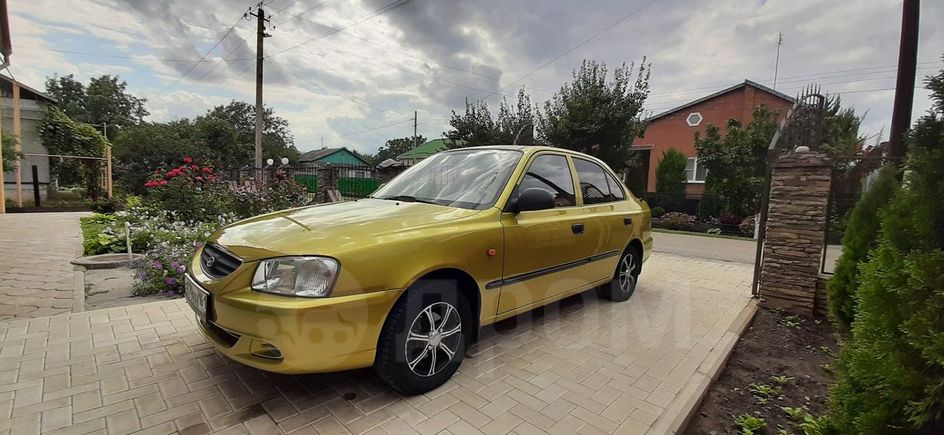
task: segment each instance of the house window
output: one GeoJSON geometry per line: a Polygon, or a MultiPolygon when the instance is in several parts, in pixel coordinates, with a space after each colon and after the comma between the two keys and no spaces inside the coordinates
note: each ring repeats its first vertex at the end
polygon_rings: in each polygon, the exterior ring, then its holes
{"type": "Polygon", "coordinates": [[[689,114],[686,118],[686,122],[689,126],[694,127],[699,126],[703,119],[703,116],[698,112],[694,112],[689,114]]]}
{"type": "Polygon", "coordinates": [[[689,183],[704,183],[707,173],[707,169],[702,165],[700,165],[696,157],[688,157],[686,164],[686,181],[689,183]]]}

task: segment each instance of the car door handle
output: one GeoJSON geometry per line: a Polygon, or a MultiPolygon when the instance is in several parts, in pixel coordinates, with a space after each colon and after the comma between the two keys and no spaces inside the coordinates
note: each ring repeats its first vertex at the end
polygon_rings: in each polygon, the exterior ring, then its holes
{"type": "Polygon", "coordinates": [[[631,216],[627,216],[623,218],[624,225],[630,226],[628,225],[632,225],[632,218],[631,216]]]}
{"type": "Polygon", "coordinates": [[[584,233],[584,224],[580,223],[574,223],[576,224],[572,224],[571,228],[573,233],[579,235],[584,233]]]}

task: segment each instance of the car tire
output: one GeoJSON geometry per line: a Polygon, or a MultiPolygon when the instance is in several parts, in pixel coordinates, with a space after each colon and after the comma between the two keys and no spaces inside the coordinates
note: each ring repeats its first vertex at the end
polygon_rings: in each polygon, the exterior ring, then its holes
{"type": "Polygon", "coordinates": [[[472,322],[470,308],[455,286],[447,281],[420,281],[409,289],[396,303],[385,321],[378,344],[374,367],[380,378],[397,392],[404,395],[418,395],[434,389],[445,383],[456,371],[462,362],[472,322]]]}
{"type": "Polygon", "coordinates": [[[597,292],[600,297],[617,302],[621,302],[627,300],[634,294],[641,268],[641,256],[637,250],[632,247],[628,247],[620,257],[612,281],[597,288],[597,292]]]}

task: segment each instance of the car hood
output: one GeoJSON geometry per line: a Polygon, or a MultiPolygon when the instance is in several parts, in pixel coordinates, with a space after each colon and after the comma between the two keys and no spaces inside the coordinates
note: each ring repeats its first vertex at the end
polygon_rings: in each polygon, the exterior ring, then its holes
{"type": "Polygon", "coordinates": [[[428,204],[376,199],[364,199],[355,201],[327,204],[287,210],[268,214],[241,221],[226,227],[216,233],[210,240],[224,247],[246,261],[251,261],[275,256],[294,255],[334,255],[339,252],[367,244],[382,242],[383,238],[429,226],[437,225],[478,214],[482,211],[428,204]]]}

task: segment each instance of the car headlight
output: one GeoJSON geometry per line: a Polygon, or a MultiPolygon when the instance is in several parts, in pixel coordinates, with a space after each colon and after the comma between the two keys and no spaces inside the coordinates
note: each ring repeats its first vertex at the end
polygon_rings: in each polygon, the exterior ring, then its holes
{"type": "Polygon", "coordinates": [[[329,295],[334,284],[339,268],[338,262],[332,258],[313,256],[306,256],[302,257],[284,257],[264,260],[259,263],[253,278],[251,288],[257,291],[283,295],[309,297],[324,297],[329,295]]]}

